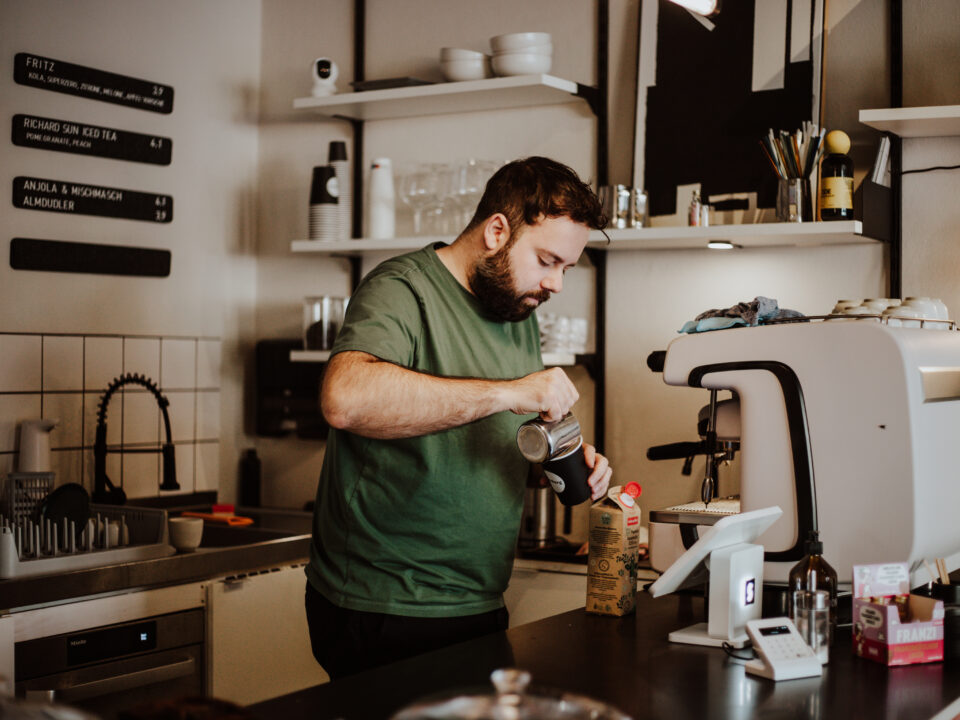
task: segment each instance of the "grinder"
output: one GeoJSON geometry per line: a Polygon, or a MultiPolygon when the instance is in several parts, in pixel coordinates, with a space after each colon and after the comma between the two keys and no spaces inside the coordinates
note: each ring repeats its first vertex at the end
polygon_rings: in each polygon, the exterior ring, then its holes
{"type": "Polygon", "coordinates": [[[521,425],[517,433],[517,442],[520,452],[528,461],[543,464],[544,473],[563,505],[571,506],[579,504],[590,497],[591,490],[587,480],[591,471],[585,462],[580,424],[572,414],[567,414],[562,420],[551,422],[536,418],[521,425]]]}

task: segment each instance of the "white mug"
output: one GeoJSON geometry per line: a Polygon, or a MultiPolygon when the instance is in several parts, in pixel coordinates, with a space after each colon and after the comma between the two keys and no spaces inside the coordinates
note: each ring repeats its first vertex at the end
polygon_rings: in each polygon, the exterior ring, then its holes
{"type": "Polygon", "coordinates": [[[204,522],[202,518],[194,517],[173,517],[168,519],[168,526],[170,542],[179,552],[193,552],[200,544],[202,537],[204,522]]]}

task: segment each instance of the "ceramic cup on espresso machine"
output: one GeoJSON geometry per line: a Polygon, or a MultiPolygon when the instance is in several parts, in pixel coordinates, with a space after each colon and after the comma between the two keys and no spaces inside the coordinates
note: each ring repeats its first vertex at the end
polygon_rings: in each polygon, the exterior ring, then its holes
{"type": "Polygon", "coordinates": [[[591,489],[587,481],[592,470],[586,465],[579,421],[571,414],[567,414],[562,420],[551,422],[536,418],[521,425],[517,434],[517,443],[521,453],[530,462],[543,464],[544,473],[562,504],[569,506],[577,505],[591,497],[591,489]]]}

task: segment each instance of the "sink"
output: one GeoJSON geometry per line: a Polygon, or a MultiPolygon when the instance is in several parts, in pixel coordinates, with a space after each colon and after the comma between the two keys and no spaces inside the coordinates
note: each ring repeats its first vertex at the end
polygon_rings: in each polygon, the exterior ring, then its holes
{"type": "MultiPolygon", "coordinates": [[[[312,514],[306,512],[257,508],[237,508],[236,515],[253,519],[253,524],[232,526],[215,522],[205,521],[200,548],[221,548],[243,546],[285,538],[310,535],[312,525],[312,514]]],[[[202,512],[211,512],[211,507],[195,508],[202,512]]]]}
{"type": "Polygon", "coordinates": [[[207,548],[230,547],[248,545],[273,540],[297,536],[304,533],[251,526],[229,526],[205,521],[200,547],[207,548]]]}

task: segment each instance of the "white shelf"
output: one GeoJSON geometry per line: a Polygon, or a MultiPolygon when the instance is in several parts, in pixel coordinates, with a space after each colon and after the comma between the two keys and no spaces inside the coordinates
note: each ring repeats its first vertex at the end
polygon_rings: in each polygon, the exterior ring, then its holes
{"type": "Polygon", "coordinates": [[[330,351],[291,350],[290,353],[290,362],[326,362],[330,357],[330,351]]]}
{"type": "Polygon", "coordinates": [[[591,232],[590,245],[608,251],[631,250],[707,249],[707,243],[714,240],[728,241],[741,248],[821,246],[855,244],[873,244],[879,241],[863,236],[861,221],[847,221],[792,223],[774,223],[714,226],[706,227],[656,227],[607,231],[611,241],[608,245],[600,232],[591,232]]]}
{"type": "Polygon", "coordinates": [[[574,366],[576,363],[576,354],[556,353],[544,353],[542,356],[543,363],[545,367],[570,366],[574,366]]]}
{"type": "MultiPolygon", "coordinates": [[[[610,238],[609,244],[601,231],[591,231],[589,243],[590,247],[608,251],[631,250],[705,249],[710,240],[726,240],[743,248],[790,246],[814,246],[860,244],[874,244],[880,242],[862,234],[862,223],[858,221],[832,221],[834,222],[778,223],[700,227],[657,227],[606,231],[610,238]]],[[[453,237],[424,237],[418,236],[383,240],[362,239],[330,242],[306,240],[296,240],[291,243],[292,252],[332,255],[361,255],[368,252],[388,251],[397,253],[416,250],[436,241],[451,242],[453,237]]]]}
{"type": "Polygon", "coordinates": [[[577,95],[578,83],[548,75],[536,74],[459,82],[453,82],[350,93],[342,93],[320,98],[308,97],[295,99],[293,105],[295,109],[313,110],[327,116],[339,116],[362,120],[371,120],[522,107],[576,102],[582,100],[577,95]]]}
{"type": "Polygon", "coordinates": [[[420,249],[427,245],[438,241],[451,242],[454,238],[448,236],[438,237],[416,236],[386,239],[359,239],[340,241],[294,240],[291,244],[291,250],[295,253],[314,253],[326,255],[361,255],[368,252],[402,252],[420,249]]]}
{"type": "MultiPolygon", "coordinates": [[[[330,351],[316,351],[294,350],[290,352],[290,362],[325,362],[329,360],[330,356],[330,351]]],[[[542,357],[545,366],[572,366],[576,364],[576,357],[574,354],[556,353],[545,353],[542,357]]]]}
{"type": "Polygon", "coordinates": [[[859,115],[860,122],[876,129],[893,133],[904,138],[947,136],[960,136],[960,104],[950,106],[938,106],[860,110],[859,115]]]}

